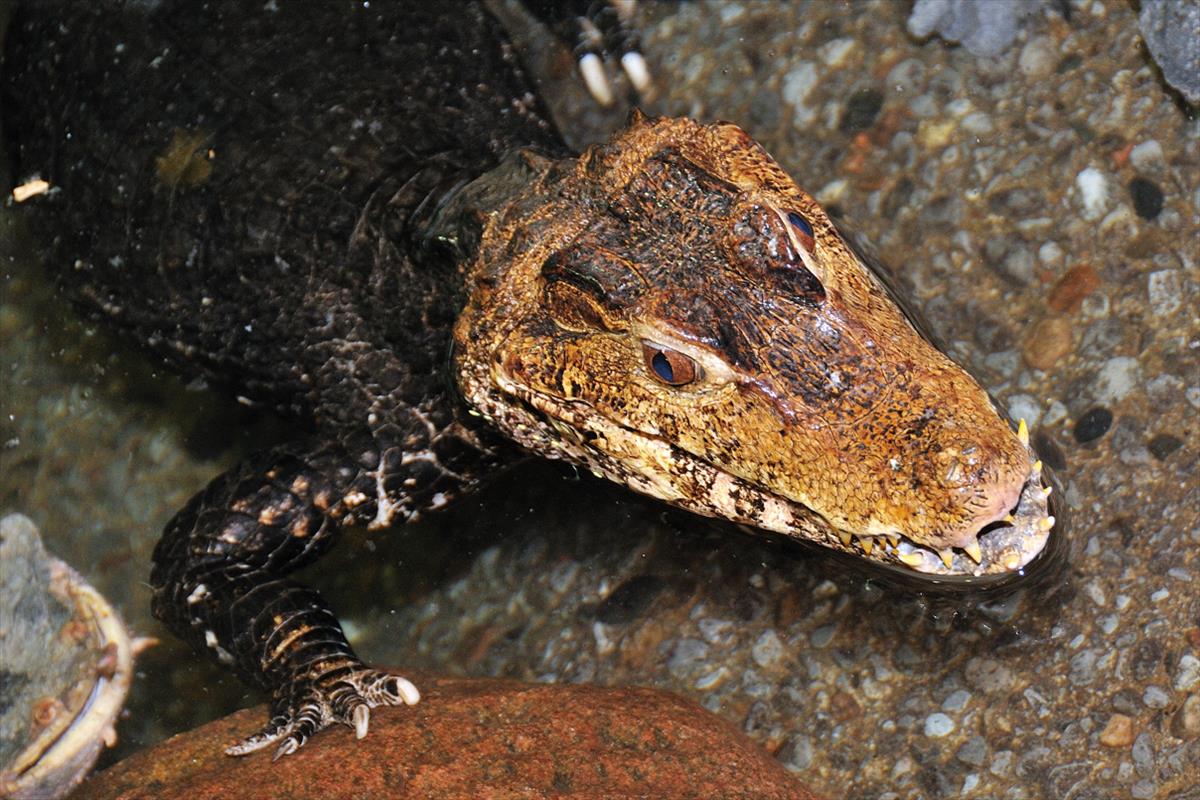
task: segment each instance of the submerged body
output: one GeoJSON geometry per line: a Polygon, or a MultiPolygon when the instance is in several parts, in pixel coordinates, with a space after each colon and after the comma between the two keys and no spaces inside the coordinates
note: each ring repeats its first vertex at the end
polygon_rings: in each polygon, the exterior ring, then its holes
{"type": "Polygon", "coordinates": [[[1037,459],[973,381],[918,333],[824,213],[749,137],[733,125],[633,118],[628,129],[576,159],[563,144],[494,20],[474,3],[448,21],[418,2],[378,8],[316,6],[249,9],[233,4],[123,12],[118,21],[91,9],[13,19],[6,90],[19,179],[42,178],[53,188],[30,203],[30,221],[49,243],[47,263],[76,300],[190,375],[200,375],[305,422],[306,433],[216,479],[169,523],[154,558],[155,613],[195,646],[274,694],[274,716],[266,730],[230,751],[243,753],[276,742],[285,754],[334,720],[366,730],[369,706],[417,701],[415,686],[359,662],[318,594],[285,576],[324,553],[346,524],[386,527],[436,508],[526,452],[568,460],[675,505],[852,553],[933,580],[1018,574],[1043,550],[1053,526],[1037,459]]]}

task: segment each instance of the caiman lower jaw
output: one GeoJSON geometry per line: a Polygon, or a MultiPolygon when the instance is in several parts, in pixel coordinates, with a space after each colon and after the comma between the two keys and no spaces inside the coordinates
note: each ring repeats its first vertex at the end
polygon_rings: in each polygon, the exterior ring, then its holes
{"type": "MultiPolygon", "coordinates": [[[[834,528],[820,515],[804,505],[744,480],[652,433],[632,429],[602,417],[581,401],[553,399],[501,378],[500,388],[535,414],[543,435],[523,443],[551,457],[566,458],[589,468],[593,473],[693,512],[730,521],[828,547],[924,581],[982,582],[1021,574],[1045,550],[1057,523],[1049,511],[1050,483],[1036,454],[1030,449],[1030,470],[1015,506],[1003,520],[984,526],[971,548],[934,550],[898,535],[859,535],[834,528]],[[545,434],[548,427],[557,434],[548,453],[545,434]]],[[[1027,432],[1023,420],[1017,434],[1028,450],[1027,432]]]]}

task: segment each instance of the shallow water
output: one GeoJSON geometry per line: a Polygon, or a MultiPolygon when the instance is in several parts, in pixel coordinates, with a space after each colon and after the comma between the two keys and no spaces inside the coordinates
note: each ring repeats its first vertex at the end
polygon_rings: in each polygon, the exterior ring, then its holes
{"type": "MultiPolygon", "coordinates": [[[[1196,120],[1163,86],[1139,45],[1131,8],[1087,1],[1031,18],[1012,50],[991,60],[904,35],[905,4],[695,4],[649,8],[645,48],[662,91],[654,111],[742,123],[811,192],[851,217],[898,272],[953,355],[1014,415],[1029,418],[1046,460],[1057,465],[1073,515],[1068,573],[1034,592],[972,601],[905,594],[807,550],[761,541],[545,465],[518,468],[480,495],[401,533],[352,536],[309,577],[327,593],[363,654],[379,662],[470,674],[665,686],[694,698],[739,726],[832,797],[1192,797],[1200,778],[1200,488],[1196,418],[1200,402],[1197,236],[1200,231],[1200,147],[1196,120]],[[1134,205],[1134,179],[1151,183],[1163,196],[1162,211],[1147,220],[1134,205]],[[1083,186],[1107,189],[1089,209],[1083,186]]],[[[19,510],[36,519],[51,550],[80,569],[123,610],[136,629],[164,640],[146,656],[115,757],[258,698],[191,654],[148,617],[148,555],[161,527],[186,498],[245,451],[280,434],[277,423],[153,371],[139,357],[64,315],[39,274],[36,251],[0,207],[0,365],[0,510],[19,510]]]]}

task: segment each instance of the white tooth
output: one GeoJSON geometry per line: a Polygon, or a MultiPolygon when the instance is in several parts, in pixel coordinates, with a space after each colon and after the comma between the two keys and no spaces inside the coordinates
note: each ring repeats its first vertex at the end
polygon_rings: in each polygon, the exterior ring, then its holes
{"type": "Polygon", "coordinates": [[[602,60],[594,53],[587,53],[579,60],[579,68],[589,92],[598,104],[605,107],[610,106],[614,100],[612,90],[604,71],[602,60]]]}
{"type": "Polygon", "coordinates": [[[1018,426],[1017,435],[1022,444],[1023,445],[1028,446],[1029,442],[1029,433],[1027,424],[1024,418],[1020,418],[1018,426]]]}

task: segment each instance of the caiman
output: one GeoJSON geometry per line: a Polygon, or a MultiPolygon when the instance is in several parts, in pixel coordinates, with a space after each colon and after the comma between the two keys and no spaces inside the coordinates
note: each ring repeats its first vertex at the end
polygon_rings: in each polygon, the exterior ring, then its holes
{"type": "Polygon", "coordinates": [[[221,474],[170,520],[153,556],[153,613],[193,646],[274,697],[267,727],[227,751],[239,755],[273,744],[283,756],[335,721],[367,733],[370,708],[418,702],[413,683],[360,662],[320,594],[287,576],[325,554],[347,525],[386,528],[440,507],[527,453],[559,459],[685,509],[837,550],[930,582],[995,580],[1022,573],[1057,535],[1047,481],[1022,423],[1014,429],[980,386],[913,326],[876,270],[761,146],[734,124],[633,115],[625,129],[578,155],[567,148],[500,26],[481,3],[458,3],[450,14],[429,3],[32,3],[13,14],[6,56],[5,117],[29,224],[45,244],[44,263],[80,308],[137,341],[185,376],[199,377],[298,420],[296,438],[221,474]]]}

